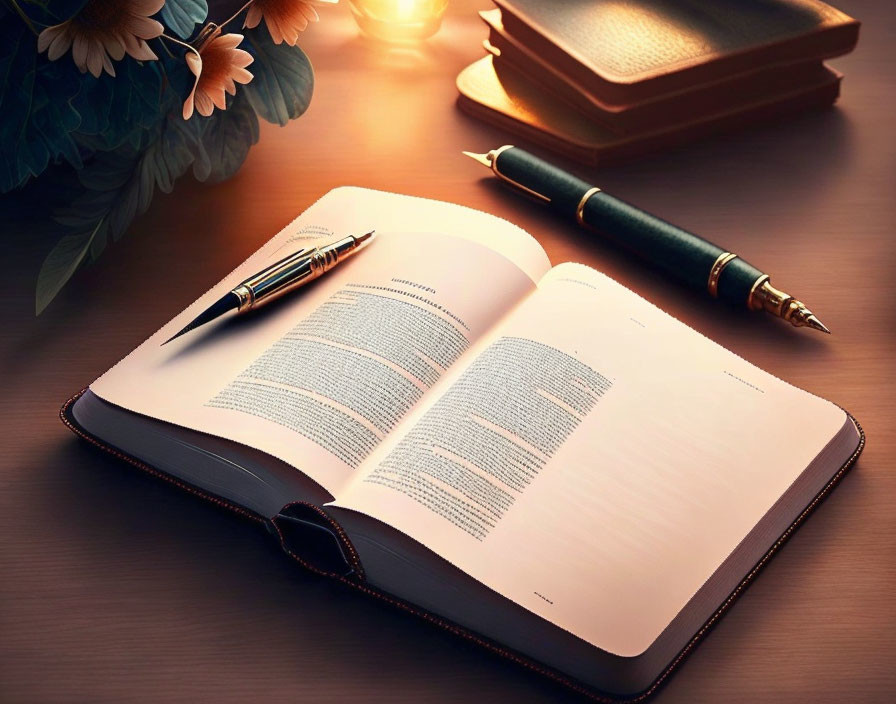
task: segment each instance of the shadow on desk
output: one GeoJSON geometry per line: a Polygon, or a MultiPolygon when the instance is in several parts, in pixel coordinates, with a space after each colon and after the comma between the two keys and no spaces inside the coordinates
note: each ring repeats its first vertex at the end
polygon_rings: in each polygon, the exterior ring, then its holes
{"type": "Polygon", "coordinates": [[[166,690],[176,698],[199,683],[215,692],[215,678],[234,661],[256,674],[245,685],[258,694],[265,692],[264,678],[277,683],[294,682],[293,696],[303,701],[352,701],[360,690],[394,687],[393,702],[457,701],[473,693],[488,699],[489,688],[500,687],[497,700],[542,702],[583,701],[548,681],[414,618],[303,570],[286,558],[269,535],[255,524],[189,496],[75,439],[63,441],[34,460],[32,470],[46,473],[45,493],[31,498],[46,510],[46,517],[32,527],[29,538],[40,552],[53,545],[55,563],[69,563],[66,594],[86,596],[69,604],[73,620],[85,624],[77,638],[82,642],[114,626],[118,618],[138,627],[140,645],[134,646],[132,636],[121,633],[113,643],[95,642],[97,651],[131,649],[133,659],[146,658],[146,662],[129,665],[151,678],[165,651],[176,651],[185,640],[196,651],[181,655],[184,682],[168,681],[161,685],[160,701],[166,690]],[[295,682],[292,674],[297,670],[315,679],[295,682]],[[104,602],[89,597],[101,585],[104,602]],[[164,616],[149,616],[160,609],[164,616]]]}

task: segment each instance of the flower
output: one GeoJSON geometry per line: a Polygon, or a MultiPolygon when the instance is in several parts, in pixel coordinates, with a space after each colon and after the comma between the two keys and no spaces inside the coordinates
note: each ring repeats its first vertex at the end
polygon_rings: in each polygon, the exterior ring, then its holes
{"type": "Polygon", "coordinates": [[[210,116],[215,106],[222,110],[226,109],[226,93],[234,95],[236,91],[235,83],[248,84],[254,76],[245,67],[252,63],[253,57],[246,51],[236,48],[243,39],[243,35],[230,33],[214,35],[203,43],[197,53],[192,51],[186,54],[186,62],[190,70],[196,77],[193,88],[183,105],[183,119],[190,119],[195,108],[200,115],[210,116]]]}
{"type": "Polygon", "coordinates": [[[272,39],[277,45],[284,42],[293,47],[297,42],[299,33],[307,27],[308,23],[319,21],[319,16],[313,5],[325,3],[335,3],[339,0],[254,0],[248,9],[244,24],[247,29],[257,27],[263,16],[272,39]]]}
{"type": "Polygon", "coordinates": [[[109,58],[120,61],[126,53],[138,60],[158,60],[157,56],[145,41],[160,36],[163,31],[163,25],[150,17],[161,9],[165,0],[89,0],[80,12],[66,22],[44,29],[38,37],[37,46],[39,52],[47,51],[49,60],[57,60],[71,48],[73,60],[82,73],[88,71],[98,79],[103,70],[115,77],[115,71],[109,58]]]}

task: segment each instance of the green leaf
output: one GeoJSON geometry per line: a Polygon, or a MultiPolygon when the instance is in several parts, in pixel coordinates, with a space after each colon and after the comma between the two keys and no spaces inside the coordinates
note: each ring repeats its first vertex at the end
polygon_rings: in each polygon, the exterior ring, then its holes
{"type": "Polygon", "coordinates": [[[36,290],[35,311],[38,316],[53,299],[80,266],[91,247],[92,242],[105,222],[100,220],[93,229],[65,236],[56,245],[46,258],[39,272],[36,290]]]}
{"type": "MultiPolygon", "coordinates": [[[[209,159],[201,140],[207,124],[196,120],[184,121],[179,112],[171,112],[160,126],[147,133],[139,144],[124,143],[118,150],[98,153],[89,165],[77,174],[84,191],[69,207],[55,214],[54,219],[72,232],[63,238],[44,263],[39,277],[36,304],[38,314],[51,301],[74,272],[89,257],[92,261],[100,255],[110,240],[119,240],[133,220],[147,209],[157,187],[164,192],[171,192],[175,182],[198,159],[209,159]]],[[[206,169],[209,174],[218,172],[209,165],[206,169]]],[[[241,110],[231,120],[245,119],[236,116],[241,110]]],[[[254,133],[257,139],[257,121],[254,133]]]]}
{"type": "Polygon", "coordinates": [[[238,170],[245,160],[251,147],[259,140],[259,125],[257,117],[243,89],[239,90],[225,111],[216,111],[208,120],[202,131],[200,140],[205,158],[195,160],[193,167],[194,176],[199,180],[217,183],[231,177],[238,170]]]}
{"type": "Polygon", "coordinates": [[[238,169],[259,137],[258,120],[244,88],[231,101],[226,111],[216,111],[211,118],[194,117],[185,121],[178,110],[170,111],[162,122],[140,132],[138,142],[126,141],[116,150],[98,152],[89,164],[77,174],[84,191],[69,208],[56,214],[55,219],[71,232],[60,241],[45,261],[39,277],[35,306],[39,315],[83,263],[100,255],[110,240],[119,240],[134,219],[148,208],[156,189],[170,193],[176,181],[192,165],[197,178],[214,182],[228,178],[238,169]]]}
{"type": "Polygon", "coordinates": [[[107,151],[115,149],[126,142],[136,145],[143,139],[145,131],[155,127],[165,116],[160,104],[160,97],[163,93],[163,81],[158,61],[140,63],[128,56],[115,63],[116,73],[114,77],[104,73],[98,79],[89,74],[81,77],[80,91],[70,103],[81,114],[82,120],[75,135],[77,142],[98,151],[107,151]]]}
{"type": "Polygon", "coordinates": [[[30,178],[43,172],[51,162],[64,158],[77,167],[81,167],[80,152],[70,133],[80,125],[80,114],[69,104],[79,89],[76,69],[72,63],[48,62],[44,56],[37,55],[35,38],[22,22],[7,19],[0,24],[0,102],[0,192],[6,192],[22,185],[30,178]]]}
{"type": "Polygon", "coordinates": [[[204,21],[208,14],[208,6],[206,0],[167,0],[160,12],[163,22],[184,40],[192,35],[195,24],[204,21]]]}
{"type": "Polygon", "coordinates": [[[264,22],[257,27],[246,31],[247,49],[254,57],[254,61],[248,68],[254,75],[253,80],[243,88],[253,108],[265,120],[282,126],[304,113],[310,102],[313,90],[313,70],[307,57],[299,46],[290,46],[285,43],[274,44],[264,22]]]}
{"type": "Polygon", "coordinates": [[[199,142],[200,138],[194,120],[184,121],[179,114],[171,114],[168,119],[159,140],[149,147],[141,165],[152,177],[159,190],[165,193],[171,193],[175,183],[200,156],[199,142]]]}

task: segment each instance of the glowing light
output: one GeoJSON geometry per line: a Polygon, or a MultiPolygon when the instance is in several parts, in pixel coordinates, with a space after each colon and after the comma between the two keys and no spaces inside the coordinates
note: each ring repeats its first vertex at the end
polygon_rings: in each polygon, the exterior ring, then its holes
{"type": "Polygon", "coordinates": [[[357,23],[364,33],[380,39],[391,41],[421,40],[430,36],[438,30],[447,5],[447,0],[350,0],[350,5],[357,23]]]}

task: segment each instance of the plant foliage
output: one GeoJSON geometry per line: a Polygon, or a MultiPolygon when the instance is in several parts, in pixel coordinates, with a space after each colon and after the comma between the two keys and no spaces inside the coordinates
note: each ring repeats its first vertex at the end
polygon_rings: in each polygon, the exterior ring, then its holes
{"type": "Polygon", "coordinates": [[[247,50],[254,56],[253,71],[256,78],[245,88],[253,108],[265,120],[282,126],[303,114],[308,107],[313,90],[313,72],[309,59],[299,47],[285,44],[274,44],[266,27],[262,25],[247,34],[247,50]]]}
{"type": "Polygon", "coordinates": [[[78,192],[55,210],[61,236],[43,264],[38,277],[35,304],[37,314],[47,306],[79,268],[99,256],[109,243],[121,238],[133,220],[148,208],[156,189],[170,193],[178,179],[190,170],[198,180],[213,183],[229,178],[239,169],[259,137],[259,117],[280,126],[301,115],[308,107],[313,89],[313,72],[307,57],[299,47],[274,43],[264,23],[245,31],[241,48],[251,53],[253,80],[227,99],[227,108],[205,117],[196,114],[184,120],[181,106],[195,84],[184,58],[190,50],[182,41],[204,36],[197,28],[208,20],[209,8],[206,0],[167,0],[154,19],[162,23],[167,35],[149,41],[158,61],[137,60],[127,55],[114,62],[115,75],[83,73],[69,55],[50,60],[45,52],[38,52],[37,33],[75,17],[90,0],[0,0],[0,189],[0,194],[20,189],[37,177],[53,178],[60,169],[47,170],[51,165],[65,164],[77,171],[78,192]]]}
{"type": "Polygon", "coordinates": [[[195,25],[204,21],[208,14],[208,6],[205,0],[167,0],[160,12],[161,20],[179,36],[185,39],[192,35],[195,25]]]}

